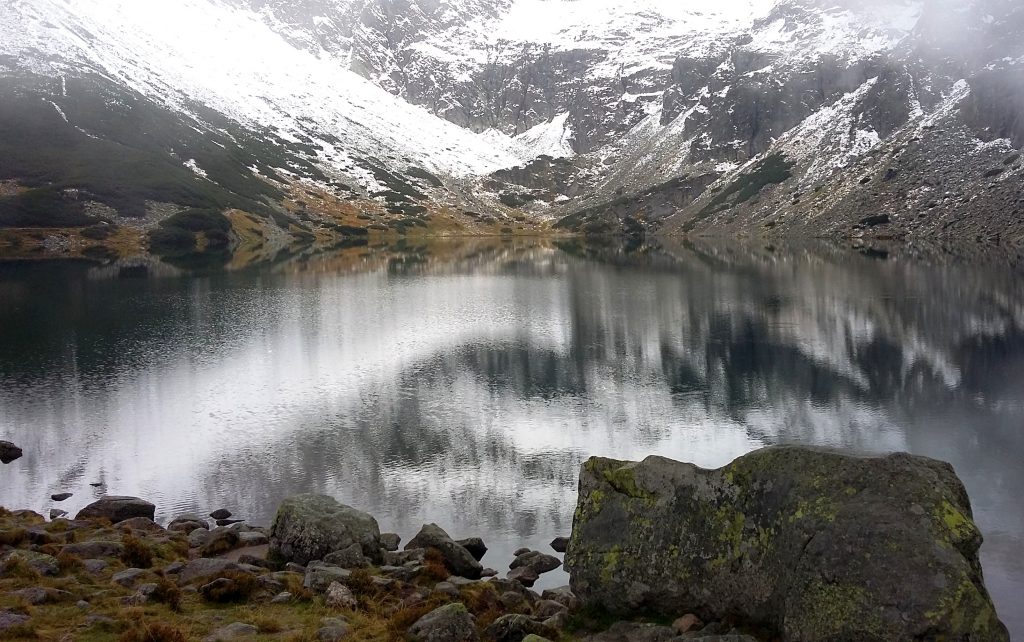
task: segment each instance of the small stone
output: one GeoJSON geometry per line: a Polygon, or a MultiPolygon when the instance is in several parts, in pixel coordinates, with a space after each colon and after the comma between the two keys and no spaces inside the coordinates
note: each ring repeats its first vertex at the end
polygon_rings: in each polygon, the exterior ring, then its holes
{"type": "Polygon", "coordinates": [[[238,534],[228,529],[222,528],[217,528],[209,532],[205,543],[200,546],[199,554],[203,557],[215,557],[231,551],[238,547],[240,539],[238,534]]]}
{"type": "Polygon", "coordinates": [[[249,565],[267,569],[271,568],[273,566],[266,559],[249,554],[243,554],[238,557],[237,562],[241,565],[249,565]]]}
{"type": "Polygon", "coordinates": [[[346,639],[349,635],[351,631],[350,627],[346,624],[341,626],[323,627],[317,630],[316,635],[318,640],[322,642],[337,642],[346,639]]]}
{"type": "Polygon", "coordinates": [[[556,569],[561,565],[561,561],[550,555],[535,551],[530,551],[516,557],[514,561],[510,564],[510,569],[514,569],[522,567],[527,567],[532,569],[539,575],[556,569]]]}
{"type": "Polygon", "coordinates": [[[543,635],[552,635],[556,634],[543,624],[534,621],[526,615],[518,614],[508,614],[500,617],[487,627],[484,633],[484,637],[495,642],[519,642],[528,635],[532,634],[543,635]]]}
{"type": "Polygon", "coordinates": [[[79,600],[75,606],[81,610],[86,611],[91,608],[91,604],[87,601],[83,600],[79,600]]]}
{"type": "Polygon", "coordinates": [[[294,596],[292,593],[285,591],[277,594],[270,602],[272,604],[288,604],[294,601],[294,596]]]}
{"type": "Polygon", "coordinates": [[[252,637],[258,635],[258,630],[255,626],[238,622],[234,622],[217,630],[210,635],[204,638],[204,642],[223,642],[248,637],[252,637]]]}
{"type": "Polygon", "coordinates": [[[240,547],[247,547],[264,546],[269,544],[269,539],[267,535],[261,532],[256,531],[238,532],[238,534],[240,547]]]}
{"type": "Polygon", "coordinates": [[[230,518],[233,514],[227,510],[222,508],[214,511],[209,514],[210,517],[216,520],[221,520],[230,518]]]}
{"type": "Polygon", "coordinates": [[[565,537],[555,537],[550,544],[551,548],[555,551],[559,553],[565,553],[568,546],[569,538],[565,537]]]}
{"type": "Polygon", "coordinates": [[[189,561],[178,574],[178,583],[184,585],[209,578],[229,570],[238,570],[238,565],[228,560],[216,558],[200,558],[189,561]]]}
{"type": "Polygon", "coordinates": [[[530,552],[532,550],[531,549],[523,547],[516,550],[513,552],[514,557],[519,557],[517,556],[523,555],[530,552]]]}
{"type": "Polygon", "coordinates": [[[210,527],[207,521],[195,515],[183,515],[172,520],[168,525],[167,530],[174,532],[179,532],[190,533],[197,529],[202,529],[209,530],[210,527]]]}
{"type": "Polygon", "coordinates": [[[679,618],[673,622],[672,627],[675,632],[680,635],[693,631],[700,630],[704,625],[700,618],[693,614],[688,614],[679,618]]]}
{"type": "Polygon", "coordinates": [[[82,561],[83,569],[92,574],[100,574],[110,565],[107,561],[100,559],[87,559],[82,561]]]}
{"type": "Polygon", "coordinates": [[[220,519],[216,520],[216,525],[222,527],[231,526],[236,524],[240,524],[244,522],[244,520],[232,519],[228,519],[220,519]]]}
{"type": "Polygon", "coordinates": [[[380,542],[385,551],[392,552],[398,551],[401,542],[401,538],[398,534],[392,533],[382,533],[380,536],[380,542]]]}
{"type": "Polygon", "coordinates": [[[49,510],[49,516],[51,521],[67,515],[69,513],[63,510],[54,508],[49,510]]]}
{"type": "Polygon", "coordinates": [[[285,571],[301,574],[305,574],[307,570],[305,566],[292,562],[288,562],[285,566],[285,571]]]}
{"type": "Polygon", "coordinates": [[[135,517],[118,523],[115,527],[119,530],[137,530],[145,532],[160,532],[164,531],[163,527],[156,523],[151,519],[144,517],[135,517]]]}
{"type": "Polygon", "coordinates": [[[124,551],[124,546],[119,542],[97,540],[95,541],[83,542],[65,545],[62,549],[63,553],[77,556],[81,558],[97,558],[118,557],[122,555],[124,551]]]}
{"type": "Polygon", "coordinates": [[[0,578],[4,573],[4,568],[16,558],[26,563],[38,573],[47,576],[59,576],[60,568],[56,558],[50,555],[24,550],[15,550],[6,556],[0,564],[0,578]]]}
{"type": "Polygon", "coordinates": [[[571,611],[574,611],[580,608],[581,602],[571,590],[570,586],[562,586],[556,588],[544,590],[542,594],[542,599],[555,601],[561,604],[571,611]]]}
{"type": "Polygon", "coordinates": [[[186,564],[181,561],[175,561],[168,565],[164,570],[164,574],[174,575],[179,573],[185,568],[186,564]]]}
{"type": "Polygon", "coordinates": [[[130,568],[116,573],[112,575],[111,580],[112,582],[125,587],[131,586],[142,576],[146,574],[146,570],[135,568],[130,568]]]}
{"type": "Polygon", "coordinates": [[[481,578],[487,578],[494,577],[498,575],[498,571],[494,569],[490,568],[484,568],[481,572],[481,578]]]}
{"type": "Polygon", "coordinates": [[[518,592],[514,591],[506,591],[499,596],[499,600],[506,609],[512,611],[519,611],[524,609],[528,606],[528,602],[525,596],[518,592]]]}
{"type": "Polygon", "coordinates": [[[4,464],[8,464],[22,457],[23,453],[22,449],[8,441],[0,441],[0,461],[4,464]]]}
{"type": "Polygon", "coordinates": [[[0,611],[0,632],[26,624],[30,620],[29,616],[9,611],[0,611]]]}
{"type": "Polygon", "coordinates": [[[479,562],[485,555],[488,549],[482,539],[478,537],[474,537],[455,541],[464,548],[469,551],[472,556],[479,562]]]}
{"type": "Polygon", "coordinates": [[[357,600],[350,589],[345,585],[338,582],[332,582],[328,588],[325,595],[325,602],[328,607],[333,608],[354,609],[358,604],[357,600]]]}
{"type": "Polygon", "coordinates": [[[67,492],[59,493],[51,495],[51,499],[54,501],[59,502],[65,501],[73,496],[73,493],[67,492]]]}
{"type": "Polygon", "coordinates": [[[559,602],[552,600],[547,600],[541,599],[534,606],[534,615],[543,619],[546,619],[563,612],[567,611],[567,608],[559,602]]]}
{"type": "Polygon", "coordinates": [[[347,581],[351,575],[351,571],[337,567],[322,565],[310,565],[305,574],[304,583],[305,588],[318,592],[324,592],[334,583],[347,581]]]}
{"type": "Polygon", "coordinates": [[[419,532],[406,546],[407,550],[419,548],[432,548],[441,553],[446,567],[454,574],[473,579],[479,579],[482,566],[467,549],[455,542],[445,531],[435,524],[428,524],[423,526],[419,532]]]}
{"type": "Polygon", "coordinates": [[[462,603],[453,603],[438,608],[425,615],[415,622],[408,630],[408,635],[413,642],[476,642],[479,638],[476,631],[475,622],[473,617],[462,603]]]}
{"type": "Polygon", "coordinates": [[[329,554],[324,557],[323,562],[329,565],[347,569],[365,568],[370,566],[370,563],[363,554],[361,545],[358,543],[355,543],[343,549],[329,554]]]}
{"type": "Polygon", "coordinates": [[[447,581],[443,581],[436,584],[434,588],[435,592],[449,595],[453,597],[458,597],[459,591],[455,585],[447,581]]]}
{"type": "Polygon", "coordinates": [[[523,566],[525,567],[519,567],[509,572],[506,577],[511,580],[514,580],[526,587],[532,587],[539,578],[539,575],[533,568],[523,566]]]}

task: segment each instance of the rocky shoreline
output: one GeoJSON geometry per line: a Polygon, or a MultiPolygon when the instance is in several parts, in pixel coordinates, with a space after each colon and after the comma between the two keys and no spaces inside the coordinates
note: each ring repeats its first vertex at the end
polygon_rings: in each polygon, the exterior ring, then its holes
{"type": "Polygon", "coordinates": [[[964,489],[948,464],[908,455],[857,457],[804,448],[769,448],[746,456],[715,472],[653,456],[640,463],[593,458],[583,466],[572,536],[554,538],[549,551],[517,550],[504,575],[480,564],[488,548],[481,538],[455,540],[437,524],[426,524],[404,547],[398,534],[381,532],[373,516],[320,494],[286,498],[269,528],[249,525],[221,509],[206,517],[182,514],[162,526],[154,521],[156,506],[138,497],[107,496],[85,507],[73,519],[0,509],[0,638],[175,642],[181,640],[408,640],[414,642],[531,642],[580,640],[590,642],[712,642],[960,640],[966,642],[998,642],[1009,639],[985,590],[977,555],[981,543],[964,489]],[[531,588],[540,576],[563,565],[562,551],[572,585],[538,592],[531,588]]]}

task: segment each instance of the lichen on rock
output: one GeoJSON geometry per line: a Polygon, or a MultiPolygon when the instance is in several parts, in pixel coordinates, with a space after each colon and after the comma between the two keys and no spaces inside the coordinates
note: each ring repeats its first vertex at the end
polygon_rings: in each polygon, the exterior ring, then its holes
{"type": "Polygon", "coordinates": [[[638,463],[593,458],[582,465],[578,503],[565,563],[574,591],[586,604],[621,614],[644,612],[673,618],[686,611],[708,621],[729,619],[774,632],[785,640],[855,640],[864,642],[927,639],[1008,641],[985,587],[977,554],[983,538],[974,523],[966,491],[949,464],[904,454],[867,458],[803,447],[775,447],[749,454],[716,471],[655,456],[638,463]]]}

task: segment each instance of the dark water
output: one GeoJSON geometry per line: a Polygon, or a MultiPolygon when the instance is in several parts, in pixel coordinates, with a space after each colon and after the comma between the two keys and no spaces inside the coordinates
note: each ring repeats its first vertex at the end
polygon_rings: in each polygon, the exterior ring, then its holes
{"type": "Polygon", "coordinates": [[[266,268],[191,276],[166,268],[120,270],[69,264],[0,265],[0,434],[25,448],[26,457],[0,470],[0,504],[45,510],[52,492],[76,493],[62,508],[76,510],[98,493],[89,482],[104,482],[106,492],[139,495],[158,503],[160,517],[225,507],[255,523],[268,524],[281,497],[305,491],[325,492],[376,515],[383,528],[410,537],[424,521],[437,521],[456,536],[482,535],[493,550],[484,563],[503,570],[519,545],[539,547],[570,530],[578,465],[592,453],[634,459],[655,453],[714,467],[764,444],[806,443],[870,451],[906,450],[951,461],[967,485],[986,540],[983,550],[987,583],[1015,636],[1024,636],[1024,385],[1024,282],[1008,270],[872,258],[844,250],[769,250],[734,247],[564,251],[551,245],[462,243],[395,252],[355,249],[266,268]]]}

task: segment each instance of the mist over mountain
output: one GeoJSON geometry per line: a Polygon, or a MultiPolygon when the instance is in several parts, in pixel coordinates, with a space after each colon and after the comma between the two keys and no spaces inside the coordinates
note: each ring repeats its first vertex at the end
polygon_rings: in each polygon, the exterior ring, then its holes
{"type": "Polygon", "coordinates": [[[309,238],[387,233],[516,233],[553,227],[577,233],[801,235],[1009,246],[1014,253],[1024,244],[1024,173],[1018,150],[1024,143],[1024,7],[1011,0],[737,0],[708,6],[690,2],[599,0],[176,0],[157,4],[115,0],[12,0],[0,9],[0,225],[8,227],[88,227],[102,221],[145,230],[202,232],[219,243],[236,246],[256,236],[273,245],[309,238]],[[203,211],[182,224],[180,213],[203,211]]]}

